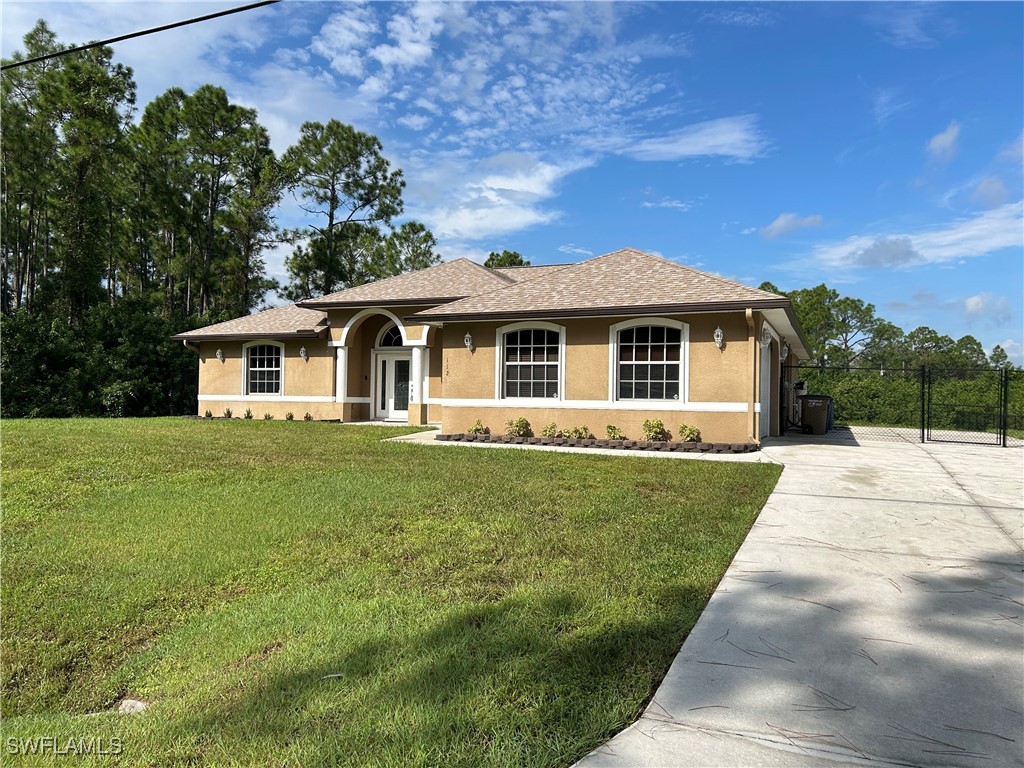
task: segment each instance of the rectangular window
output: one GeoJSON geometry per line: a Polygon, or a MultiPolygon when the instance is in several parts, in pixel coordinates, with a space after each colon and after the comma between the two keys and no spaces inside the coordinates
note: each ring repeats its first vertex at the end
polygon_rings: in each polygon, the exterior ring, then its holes
{"type": "Polygon", "coordinates": [[[276,345],[258,345],[247,348],[247,394],[281,394],[281,347],[276,345]]]}
{"type": "Polygon", "coordinates": [[[681,329],[662,326],[643,326],[620,330],[618,341],[618,399],[655,400],[679,400],[680,389],[681,329]]]}
{"type": "Polygon", "coordinates": [[[559,332],[543,329],[525,329],[504,334],[504,397],[552,398],[558,396],[559,332]]]}

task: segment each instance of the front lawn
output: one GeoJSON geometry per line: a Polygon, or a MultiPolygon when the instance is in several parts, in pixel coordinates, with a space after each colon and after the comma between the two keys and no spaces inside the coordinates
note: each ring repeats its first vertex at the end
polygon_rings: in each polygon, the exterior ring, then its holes
{"type": "Polygon", "coordinates": [[[386,443],[380,438],[415,430],[313,423],[158,419],[8,421],[3,423],[2,639],[3,737],[120,738],[122,765],[213,765],[566,766],[636,718],[698,616],[779,476],[778,466],[386,443]],[[125,695],[152,702],[142,715],[119,715],[110,710],[125,695]]]}

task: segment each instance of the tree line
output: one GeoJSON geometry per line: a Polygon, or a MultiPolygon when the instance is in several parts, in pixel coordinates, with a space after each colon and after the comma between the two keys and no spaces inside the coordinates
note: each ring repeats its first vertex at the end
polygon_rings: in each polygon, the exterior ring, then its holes
{"type": "Polygon", "coordinates": [[[810,346],[807,365],[851,369],[874,369],[879,371],[916,370],[925,367],[954,369],[1014,368],[1002,346],[995,345],[989,355],[975,336],[967,335],[954,339],[926,326],[919,327],[907,333],[894,324],[877,315],[875,306],[860,299],[842,295],[823,284],[810,288],[783,292],[770,282],[763,282],[759,289],[789,297],[810,346]]]}
{"type": "MultiPolygon", "coordinates": [[[[0,152],[0,369],[4,378],[3,416],[138,415],[191,412],[197,387],[194,356],[169,339],[172,334],[243,315],[259,308],[271,289],[290,300],[320,295],[440,262],[433,233],[417,221],[402,222],[404,180],[401,170],[391,168],[378,138],[337,121],[304,123],[297,142],[277,157],[255,110],[231,102],[223,88],[205,84],[190,94],[174,86],[136,113],[136,87],[131,69],[114,61],[112,48],[100,47],[5,70],[0,85],[4,132],[0,152]],[[294,196],[308,216],[308,226],[280,228],[273,216],[285,194],[294,196]],[[283,244],[293,250],[285,262],[289,282],[281,286],[267,275],[265,253],[283,244]]],[[[55,33],[42,20],[24,37],[24,53],[17,52],[6,64],[64,50],[55,33]]]]}

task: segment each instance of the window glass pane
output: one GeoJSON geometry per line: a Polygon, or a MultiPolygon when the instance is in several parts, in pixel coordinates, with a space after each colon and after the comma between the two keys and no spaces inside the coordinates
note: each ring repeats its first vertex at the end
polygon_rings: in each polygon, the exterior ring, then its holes
{"type": "Polygon", "coordinates": [[[505,350],[504,357],[504,397],[549,397],[557,395],[558,365],[559,348],[558,344],[559,334],[545,329],[524,329],[517,331],[509,332],[504,335],[505,350]]]}
{"type": "Polygon", "coordinates": [[[247,348],[246,360],[247,370],[247,394],[280,394],[281,348],[274,345],[258,345],[247,348]]]}
{"type": "Polygon", "coordinates": [[[618,367],[619,399],[678,399],[681,351],[681,330],[664,326],[639,326],[621,331],[618,339],[619,349],[618,354],[620,363],[618,367]]]}

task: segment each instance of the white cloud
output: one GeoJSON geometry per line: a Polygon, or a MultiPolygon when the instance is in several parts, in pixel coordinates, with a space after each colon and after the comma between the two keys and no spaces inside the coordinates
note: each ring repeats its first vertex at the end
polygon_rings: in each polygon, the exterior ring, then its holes
{"type": "Polygon", "coordinates": [[[762,236],[767,239],[774,239],[801,229],[819,226],[822,222],[822,215],[812,215],[802,217],[795,213],[787,212],[781,214],[767,226],[760,230],[762,236]]]}
{"type": "Polygon", "coordinates": [[[943,162],[952,159],[956,152],[956,146],[960,131],[959,124],[954,119],[945,130],[935,135],[927,142],[926,147],[932,159],[943,162]]]}
{"type": "Polygon", "coordinates": [[[367,43],[380,29],[373,7],[358,2],[344,5],[345,10],[332,15],[313,39],[311,45],[311,50],[329,60],[333,69],[343,75],[358,77],[363,76],[367,43]]]}
{"type": "Polygon", "coordinates": [[[704,13],[701,18],[718,23],[732,26],[751,27],[760,27],[773,25],[776,21],[776,15],[764,7],[752,7],[748,8],[737,8],[704,13]]]}
{"type": "Polygon", "coordinates": [[[442,30],[443,25],[440,19],[443,9],[439,4],[418,2],[410,7],[408,13],[395,15],[387,24],[389,38],[394,41],[393,45],[385,44],[379,45],[369,50],[369,55],[386,67],[407,68],[425,63],[431,56],[433,52],[432,38],[442,30]]]}
{"type": "Polygon", "coordinates": [[[565,245],[559,246],[557,250],[562,253],[581,256],[592,256],[593,252],[590,250],[582,248],[570,243],[565,245]]]}
{"type": "Polygon", "coordinates": [[[934,15],[933,9],[923,3],[886,3],[877,5],[873,11],[867,15],[866,21],[878,28],[880,38],[888,44],[901,48],[923,48],[935,46],[936,42],[934,35],[947,33],[950,25],[944,20],[934,15]]]}
{"type": "Polygon", "coordinates": [[[973,198],[978,201],[990,207],[996,207],[1006,202],[1009,196],[1009,192],[1000,178],[996,176],[987,176],[980,180],[976,186],[973,193],[973,198]]]}
{"type": "Polygon", "coordinates": [[[688,202],[674,199],[668,197],[664,197],[659,201],[644,201],[640,204],[645,208],[658,208],[678,210],[684,212],[691,210],[694,204],[688,202]]]}
{"type": "Polygon", "coordinates": [[[1004,148],[998,155],[998,160],[1014,164],[1019,171],[1024,163],[1024,132],[1022,132],[1014,142],[1004,148]]]}
{"type": "Polygon", "coordinates": [[[652,161],[678,160],[706,156],[719,156],[742,162],[751,160],[763,155],[767,148],[767,143],[757,127],[757,116],[748,114],[732,117],[715,119],[687,126],[662,136],[643,139],[623,149],[624,153],[639,160],[652,161]]]}
{"type": "Polygon", "coordinates": [[[397,123],[415,131],[421,131],[427,127],[431,121],[429,117],[421,114],[405,115],[397,119],[397,123]]]}
{"type": "Polygon", "coordinates": [[[895,115],[908,109],[913,105],[913,101],[908,100],[900,101],[896,89],[884,88],[876,92],[873,99],[873,114],[876,122],[879,126],[883,126],[895,115]]]}
{"type": "Polygon", "coordinates": [[[923,265],[946,263],[989,254],[1008,248],[1021,248],[1024,244],[1024,201],[1006,204],[973,217],[957,220],[944,227],[915,233],[901,233],[885,235],[853,236],[842,242],[817,245],[812,252],[814,259],[824,266],[843,270],[867,267],[883,267],[906,268],[923,265]]]}
{"type": "Polygon", "coordinates": [[[963,313],[969,322],[984,319],[997,326],[1005,325],[1012,319],[1012,312],[1009,302],[1005,296],[996,296],[990,292],[982,292],[963,300],[963,313]]]}

